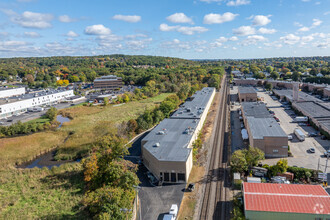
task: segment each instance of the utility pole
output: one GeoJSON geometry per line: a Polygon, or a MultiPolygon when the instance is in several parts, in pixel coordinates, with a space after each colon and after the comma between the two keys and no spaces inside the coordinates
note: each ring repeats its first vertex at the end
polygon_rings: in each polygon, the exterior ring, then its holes
{"type": "MultiPolygon", "coordinates": [[[[324,170],[325,177],[323,178],[327,178],[327,173],[326,172],[328,164],[328,162],[330,154],[328,151],[327,153],[327,158],[325,168],[325,172],[324,170]]],[[[326,180],[328,179],[324,180],[324,181],[328,181],[326,180]]]]}

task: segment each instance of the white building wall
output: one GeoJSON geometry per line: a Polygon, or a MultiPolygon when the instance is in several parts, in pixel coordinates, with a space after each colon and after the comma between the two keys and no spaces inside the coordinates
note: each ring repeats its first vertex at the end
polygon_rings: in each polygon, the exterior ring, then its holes
{"type": "Polygon", "coordinates": [[[0,90],[0,98],[5,98],[9,97],[22,95],[25,94],[25,87],[22,87],[18,88],[14,88],[10,89],[0,90]]]}
{"type": "Polygon", "coordinates": [[[8,117],[9,116],[13,115],[14,113],[23,112],[27,110],[27,108],[30,108],[38,106],[47,105],[56,102],[60,101],[66,98],[74,95],[73,90],[66,90],[68,91],[64,91],[56,93],[49,94],[41,96],[37,96],[32,98],[13,102],[11,103],[7,103],[0,105],[0,118],[8,117]]]}

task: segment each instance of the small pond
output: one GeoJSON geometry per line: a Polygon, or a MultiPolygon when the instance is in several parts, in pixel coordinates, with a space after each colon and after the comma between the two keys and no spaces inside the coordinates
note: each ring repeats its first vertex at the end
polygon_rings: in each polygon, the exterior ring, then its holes
{"type": "Polygon", "coordinates": [[[60,122],[59,127],[58,125],[58,130],[63,124],[63,123],[71,121],[70,120],[70,119],[66,117],[61,116],[63,115],[58,115],[57,117],[57,121],[60,122]]]}

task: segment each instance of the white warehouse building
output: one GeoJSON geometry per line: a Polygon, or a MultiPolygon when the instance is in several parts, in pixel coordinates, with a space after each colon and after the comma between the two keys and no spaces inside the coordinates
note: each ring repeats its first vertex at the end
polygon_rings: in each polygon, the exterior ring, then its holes
{"type": "Polygon", "coordinates": [[[17,88],[0,88],[0,98],[5,98],[15,96],[19,96],[25,94],[25,87],[21,87],[17,88]]]}
{"type": "Polygon", "coordinates": [[[17,113],[25,112],[29,108],[31,108],[39,106],[44,106],[59,102],[66,99],[68,97],[74,96],[73,90],[52,90],[48,91],[44,91],[40,92],[21,95],[21,96],[5,98],[6,99],[0,99],[0,119],[2,118],[9,117],[17,113]]]}

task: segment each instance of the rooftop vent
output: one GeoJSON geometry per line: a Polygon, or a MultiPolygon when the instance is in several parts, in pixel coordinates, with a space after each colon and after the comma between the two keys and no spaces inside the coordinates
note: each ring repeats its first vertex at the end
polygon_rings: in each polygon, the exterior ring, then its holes
{"type": "Polygon", "coordinates": [[[158,131],[157,134],[160,135],[164,135],[166,133],[163,131],[158,131]]]}
{"type": "Polygon", "coordinates": [[[160,147],[160,143],[158,142],[156,143],[155,143],[153,147],[160,147]]]}

